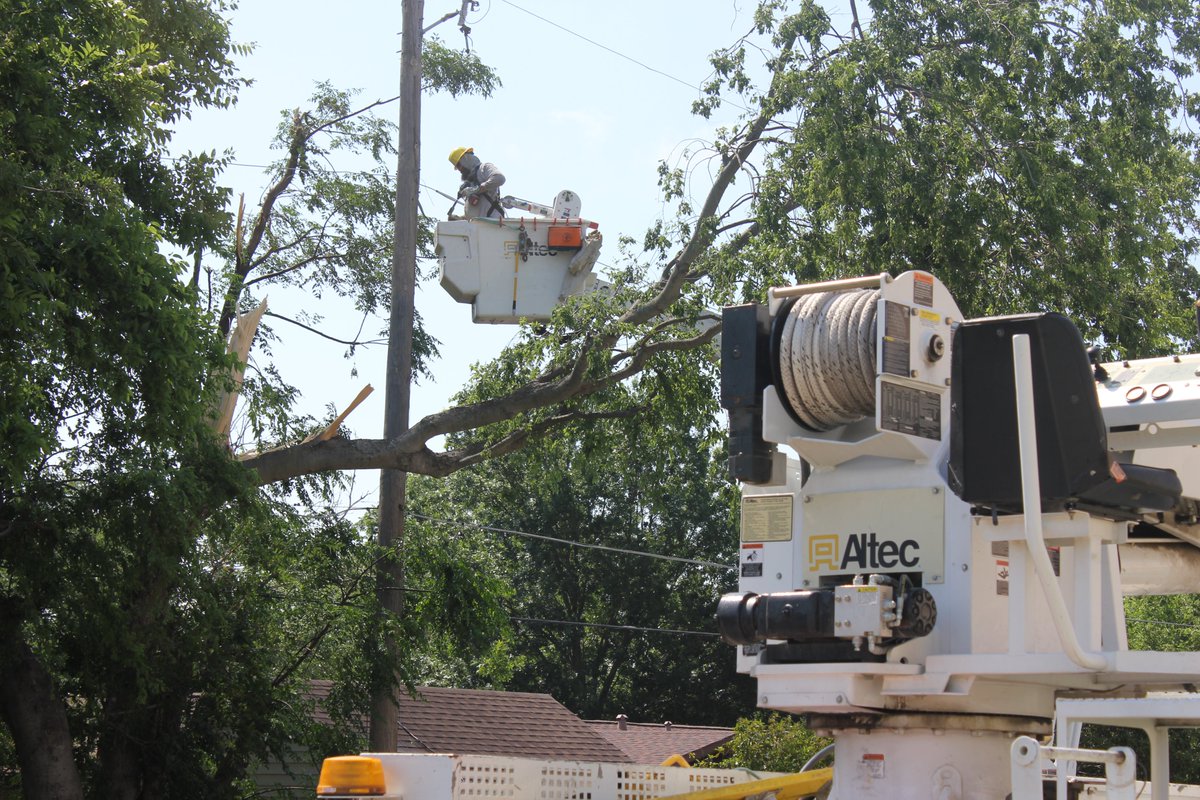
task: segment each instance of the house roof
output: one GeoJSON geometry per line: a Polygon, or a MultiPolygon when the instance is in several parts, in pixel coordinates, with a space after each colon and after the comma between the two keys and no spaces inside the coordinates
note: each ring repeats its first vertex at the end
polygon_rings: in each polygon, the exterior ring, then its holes
{"type": "Polygon", "coordinates": [[[680,725],[668,723],[656,724],[588,720],[586,724],[624,752],[636,764],[661,764],[673,755],[681,755],[691,761],[709,754],[732,737],[733,731],[728,728],[680,725]]]}
{"type": "MultiPolygon", "coordinates": [[[[403,693],[399,705],[398,752],[494,755],[533,758],[658,765],[673,755],[706,755],[733,735],[729,728],[665,724],[625,723],[624,727],[617,721],[583,721],[548,694],[431,687],[420,687],[416,698],[403,693]]],[[[311,681],[310,695],[318,701],[313,716],[322,723],[330,720],[322,704],[333,684],[328,681],[311,681]]]]}
{"type": "Polygon", "coordinates": [[[403,696],[399,706],[400,731],[398,749],[402,752],[424,752],[497,755],[521,757],[622,763],[631,761],[629,756],[551,697],[545,694],[425,687],[418,690],[418,697],[403,696]]]}

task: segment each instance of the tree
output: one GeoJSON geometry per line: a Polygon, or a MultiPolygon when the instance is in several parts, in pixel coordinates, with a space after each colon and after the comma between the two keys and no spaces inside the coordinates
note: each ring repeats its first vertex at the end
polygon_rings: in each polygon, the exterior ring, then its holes
{"type": "MultiPolygon", "coordinates": [[[[1195,277],[1197,140],[1191,129],[1200,106],[1177,82],[1196,69],[1197,19],[1195,5],[1052,2],[1008,4],[930,2],[873,2],[871,22],[838,34],[824,11],[809,3],[775,30],[799,36],[800,50],[776,59],[789,75],[788,87],[776,94],[775,118],[800,112],[792,125],[773,121],[766,132],[780,143],[765,159],[752,221],[762,232],[738,260],[790,264],[801,280],[840,273],[846,263],[896,271],[919,266],[940,276],[969,317],[1047,308],[1070,314],[1086,336],[1118,350],[1140,354],[1161,353],[1195,340],[1188,309],[1195,277]]],[[[743,48],[718,61],[717,85],[741,85],[743,48]]]]}
{"type": "MultiPolygon", "coordinates": [[[[222,503],[243,481],[203,433],[207,375],[223,360],[217,339],[206,335],[173,262],[158,252],[163,237],[197,246],[212,240],[211,218],[224,204],[205,157],[168,162],[162,150],[169,125],[192,107],[226,104],[240,82],[233,75],[227,31],[218,10],[201,3],[179,2],[172,13],[119,5],[32,4],[7,0],[0,7],[7,22],[0,58],[4,97],[0,119],[0,293],[6,336],[0,350],[2,439],[0,447],[0,651],[0,712],[16,743],[23,787],[30,797],[80,797],[83,783],[72,758],[74,742],[97,749],[111,767],[100,780],[113,779],[124,768],[129,744],[104,725],[73,741],[70,717],[83,709],[62,702],[84,686],[55,686],[53,673],[66,660],[89,669],[88,654],[45,651],[47,629],[89,627],[109,666],[121,661],[135,674],[140,659],[163,645],[161,608],[150,608],[176,573],[191,525],[190,512],[222,503]],[[132,547],[147,517],[171,535],[132,547]],[[106,576],[128,581],[98,603],[91,590],[106,576]],[[116,513],[96,521],[92,509],[105,502],[116,513]]],[[[148,688],[126,671],[100,701],[109,720],[128,719],[128,703],[148,688]]]]}
{"type": "MultiPolygon", "coordinates": [[[[374,609],[361,584],[382,554],[363,544],[363,530],[312,508],[337,484],[324,476],[254,492],[213,427],[217,397],[231,388],[223,338],[255,283],[297,281],[353,295],[367,311],[380,306],[374,249],[392,213],[385,170],[350,180],[309,161],[338,146],[387,152],[389,129],[350,109],[348,95],[322,89],[311,112],[290,113],[282,132],[285,158],[258,216],[230,218],[215,172],[222,160],[208,154],[167,158],[170,125],[195,107],[229,104],[239,85],[222,4],[197,1],[172,4],[0,4],[7,20],[0,65],[4,88],[0,114],[0,297],[8,335],[0,348],[4,437],[0,453],[0,712],[5,724],[4,753],[15,759],[20,790],[30,798],[236,797],[248,766],[303,733],[311,707],[296,701],[315,668],[352,670],[372,654],[329,647],[374,609]],[[206,254],[229,258],[229,268],[208,282],[208,303],[199,288],[206,254]],[[177,247],[194,255],[190,264],[166,254],[177,247]]],[[[288,413],[289,388],[269,371],[248,381],[246,424],[249,436],[289,437],[316,425],[288,413]]],[[[485,87],[492,74],[476,61],[435,47],[433,79],[454,90],[485,87]]],[[[452,636],[464,630],[435,604],[427,604],[409,624],[439,624],[452,636]]]]}
{"type": "Polygon", "coordinates": [[[570,436],[533,442],[504,460],[486,462],[443,479],[426,479],[414,485],[409,509],[453,542],[461,536],[487,536],[494,569],[512,586],[506,606],[514,621],[503,645],[510,661],[506,675],[487,674],[486,683],[513,690],[546,692],[586,718],[612,718],[623,712],[636,719],[695,724],[729,724],[753,705],[752,682],[735,674],[734,651],[716,638],[711,619],[719,595],[736,587],[736,577],[726,564],[736,545],[735,488],[724,476],[723,432],[717,424],[714,362],[708,353],[688,353],[633,382],[627,402],[639,411],[619,419],[601,419],[579,426],[570,436]],[[558,541],[485,531],[526,531],[558,541]],[[638,553],[667,556],[658,560],[638,553]]]}

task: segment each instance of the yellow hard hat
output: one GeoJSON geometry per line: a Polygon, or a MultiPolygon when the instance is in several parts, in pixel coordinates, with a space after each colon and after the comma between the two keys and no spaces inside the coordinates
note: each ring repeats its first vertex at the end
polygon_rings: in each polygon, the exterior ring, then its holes
{"type": "Polygon", "coordinates": [[[463,156],[468,153],[473,153],[473,148],[465,147],[458,147],[451,151],[449,155],[449,161],[456,167],[463,156]]]}

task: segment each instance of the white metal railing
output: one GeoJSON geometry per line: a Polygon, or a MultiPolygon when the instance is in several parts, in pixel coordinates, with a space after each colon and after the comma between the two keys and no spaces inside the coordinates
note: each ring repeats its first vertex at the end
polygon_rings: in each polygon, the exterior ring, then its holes
{"type": "MultiPolygon", "coordinates": [[[[1131,749],[1126,747],[1114,747],[1106,751],[1042,746],[1032,737],[1022,736],[1013,743],[1011,751],[1012,800],[1042,800],[1044,783],[1043,764],[1047,761],[1068,761],[1105,764],[1105,778],[1106,800],[1135,800],[1136,757],[1131,749]]],[[[1065,794],[1060,791],[1057,796],[1065,799],[1065,794]]]]}

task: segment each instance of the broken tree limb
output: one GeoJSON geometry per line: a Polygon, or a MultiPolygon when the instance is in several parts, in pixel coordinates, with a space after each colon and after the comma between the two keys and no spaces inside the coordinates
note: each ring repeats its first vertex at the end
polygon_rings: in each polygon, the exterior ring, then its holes
{"type": "Polygon", "coordinates": [[[223,391],[218,399],[212,424],[214,432],[228,445],[232,420],[243,381],[249,350],[263,315],[267,309],[267,299],[265,299],[253,310],[239,316],[227,344],[227,352],[236,356],[237,360],[231,371],[234,386],[227,391],[223,391]]]}

